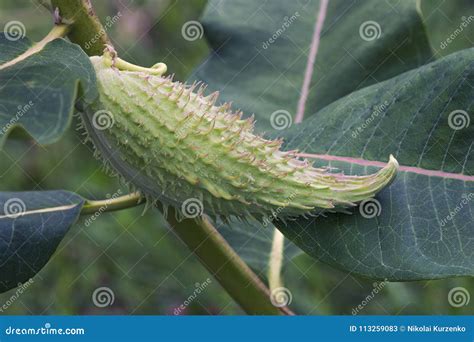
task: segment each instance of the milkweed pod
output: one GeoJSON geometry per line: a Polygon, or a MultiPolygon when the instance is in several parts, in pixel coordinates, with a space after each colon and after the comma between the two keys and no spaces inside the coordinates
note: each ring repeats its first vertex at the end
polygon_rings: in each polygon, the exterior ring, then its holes
{"type": "Polygon", "coordinates": [[[197,83],[189,85],[175,81],[170,77],[161,76],[167,66],[159,64],[150,69],[135,66],[118,59],[106,52],[103,56],[90,57],[97,75],[100,98],[81,113],[83,124],[98,153],[107,166],[122,177],[135,190],[139,190],[149,199],[159,201],[165,206],[171,205],[181,212],[186,201],[193,198],[200,203],[200,209],[213,216],[229,216],[244,217],[251,215],[259,219],[277,214],[282,219],[324,210],[343,210],[373,196],[393,180],[398,168],[397,162],[391,155],[388,165],[374,174],[365,176],[349,176],[331,173],[302,160],[294,152],[288,153],[280,149],[281,141],[268,140],[253,133],[252,119],[242,119],[238,113],[233,113],[229,104],[217,105],[217,94],[204,97],[204,86],[197,83]]]}

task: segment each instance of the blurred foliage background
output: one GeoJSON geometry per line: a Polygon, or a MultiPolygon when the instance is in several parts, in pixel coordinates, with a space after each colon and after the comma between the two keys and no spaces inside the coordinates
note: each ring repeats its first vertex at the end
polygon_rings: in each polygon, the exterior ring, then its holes
{"type": "MultiPolygon", "coordinates": [[[[35,277],[32,285],[1,314],[172,314],[194,291],[197,285],[210,278],[211,283],[181,314],[243,314],[243,312],[173,233],[166,228],[160,215],[153,210],[141,207],[120,212],[103,214],[90,225],[86,223],[87,217],[82,216],[69,233],[48,265],[35,277]],[[114,290],[115,303],[105,308],[96,308],[91,299],[93,291],[102,285],[114,290]]],[[[147,66],[163,60],[171,73],[175,73],[177,79],[184,80],[209,52],[205,39],[189,42],[181,36],[181,27],[186,21],[198,19],[206,4],[205,0],[109,0],[93,2],[99,16],[104,22],[119,14],[119,19],[107,30],[121,57],[134,63],[147,66]]],[[[91,146],[81,143],[81,133],[75,130],[76,123],[59,143],[49,146],[38,146],[34,141],[22,139],[10,139],[0,154],[0,191],[15,191],[61,189],[72,190],[88,198],[104,198],[126,188],[104,173],[100,163],[92,155],[91,146]]],[[[329,267],[305,255],[301,255],[287,262],[284,272],[285,285],[293,294],[292,308],[299,314],[350,314],[374,289],[374,281],[352,276],[329,267]]],[[[448,291],[457,286],[465,287],[474,294],[473,279],[460,278],[441,280],[386,284],[358,314],[472,314],[472,302],[463,308],[454,308],[448,304],[448,291]]],[[[12,20],[18,20],[25,24],[29,39],[40,40],[49,30],[53,22],[49,12],[35,1],[2,0],[0,4],[0,27],[12,20]]],[[[0,295],[0,306],[7,302],[15,290],[0,295]]]]}

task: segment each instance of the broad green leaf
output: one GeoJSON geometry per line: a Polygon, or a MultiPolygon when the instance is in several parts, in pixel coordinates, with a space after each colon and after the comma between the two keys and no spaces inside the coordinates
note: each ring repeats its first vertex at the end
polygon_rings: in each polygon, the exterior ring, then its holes
{"type": "MultiPolygon", "coordinates": [[[[258,128],[272,131],[271,114],[278,110],[284,110],[294,117],[296,111],[305,74],[315,24],[320,4],[320,0],[283,1],[264,1],[236,0],[230,1],[210,0],[202,19],[205,34],[214,52],[197,70],[193,78],[206,82],[212,90],[220,90],[223,100],[231,101],[248,115],[255,113],[258,128]]],[[[399,1],[389,0],[385,1],[373,0],[360,1],[350,0],[330,0],[325,19],[319,49],[316,57],[309,95],[306,106],[306,116],[310,116],[330,103],[355,90],[384,80],[424,64],[432,58],[431,50],[414,0],[399,1]]]]}
{"type": "Polygon", "coordinates": [[[61,39],[54,40],[46,45],[39,51],[30,55],[26,58],[15,62],[14,58],[29,52],[33,45],[26,37],[17,41],[0,32],[0,148],[11,130],[18,126],[23,128],[36,140],[41,144],[48,144],[57,141],[70,125],[75,102],[78,96],[86,102],[90,102],[97,97],[95,74],[88,57],[78,46],[61,39]]]}
{"type": "Polygon", "coordinates": [[[372,161],[386,161],[389,154],[394,154],[402,166],[394,183],[375,198],[355,209],[353,215],[332,214],[314,219],[300,219],[282,227],[284,234],[309,254],[346,271],[368,277],[402,281],[407,280],[439,278],[474,274],[474,127],[472,123],[474,106],[474,49],[468,49],[448,56],[438,61],[356,92],[330,105],[300,125],[286,131],[287,148],[298,148],[308,153],[321,155],[316,164],[334,166],[354,175],[374,172],[378,163],[372,161]]]}
{"type": "MultiPolygon", "coordinates": [[[[285,128],[274,122],[273,127],[270,119],[273,112],[281,110],[287,111],[287,115],[294,118],[308,60],[308,56],[320,4],[319,0],[290,1],[278,0],[259,2],[244,0],[223,1],[210,0],[202,19],[205,35],[213,50],[209,58],[197,69],[191,79],[204,80],[211,89],[221,91],[221,100],[233,101],[235,108],[242,108],[247,116],[255,113],[257,120],[257,128],[270,130],[279,134],[283,132],[272,127],[285,128]]],[[[314,114],[316,110],[361,87],[372,84],[424,64],[433,57],[414,1],[385,1],[371,0],[362,2],[341,0],[330,0],[314,69],[308,101],[306,117],[314,114]],[[370,36],[361,37],[360,28],[380,25],[380,38],[371,40],[370,36]]],[[[274,228],[272,224],[265,227],[256,222],[249,224],[234,222],[227,226],[219,226],[222,234],[245,260],[258,270],[264,270],[270,253],[274,228]]],[[[290,243],[285,249],[285,260],[289,260],[300,251],[290,243]]]]}
{"type": "Polygon", "coordinates": [[[39,191],[35,192],[0,192],[0,293],[13,288],[35,276],[48,261],[67,232],[78,216],[84,201],[81,197],[73,193],[65,191],[39,191]]]}
{"type": "Polygon", "coordinates": [[[429,39],[435,53],[439,57],[445,56],[451,53],[474,46],[474,2],[471,0],[458,0],[454,1],[436,0],[420,0],[420,8],[427,30],[429,39]]]}

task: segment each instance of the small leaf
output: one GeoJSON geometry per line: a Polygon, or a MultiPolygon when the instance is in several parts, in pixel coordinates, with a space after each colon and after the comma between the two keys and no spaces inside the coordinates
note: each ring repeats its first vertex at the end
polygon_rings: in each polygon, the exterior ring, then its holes
{"type": "Polygon", "coordinates": [[[21,60],[14,60],[16,56],[31,52],[34,45],[26,38],[15,40],[0,32],[0,149],[9,132],[16,126],[23,127],[36,140],[41,144],[48,144],[57,141],[69,126],[71,121],[74,105],[78,95],[86,102],[92,102],[97,96],[95,73],[87,55],[78,46],[61,39],[57,39],[45,45],[40,51],[33,53],[21,60]]]}
{"type": "Polygon", "coordinates": [[[0,192],[0,293],[7,291],[35,276],[49,260],[67,232],[78,216],[84,201],[81,197],[73,193],[65,191],[39,191],[35,192],[0,192]]]}

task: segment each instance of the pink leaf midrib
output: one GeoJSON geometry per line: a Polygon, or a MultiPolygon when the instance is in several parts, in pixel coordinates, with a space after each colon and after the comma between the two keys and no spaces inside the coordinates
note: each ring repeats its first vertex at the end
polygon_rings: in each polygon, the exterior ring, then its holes
{"type": "Polygon", "coordinates": [[[318,15],[316,20],[308,58],[300,97],[298,102],[297,111],[295,118],[295,123],[301,123],[304,117],[306,104],[308,98],[310,86],[314,70],[314,66],[316,58],[318,52],[321,35],[322,30],[327,12],[328,2],[330,0],[320,0],[320,4],[318,12],[318,15]]]}
{"type": "MultiPolygon", "coordinates": [[[[295,118],[295,123],[301,123],[304,117],[306,104],[308,98],[310,85],[314,71],[314,65],[319,48],[322,30],[327,12],[328,0],[320,0],[320,4],[312,38],[310,50],[308,58],[300,97],[298,103],[297,112],[295,118]]],[[[474,181],[474,176],[469,176],[467,175],[434,170],[425,169],[417,167],[400,165],[399,168],[400,171],[429,176],[461,180],[464,181],[474,181]]],[[[330,161],[340,161],[365,166],[384,167],[386,163],[378,161],[372,161],[358,158],[319,154],[297,153],[300,157],[320,159],[330,161]]]]}
{"type": "MultiPolygon", "coordinates": [[[[337,156],[333,155],[322,154],[298,153],[298,157],[319,159],[329,161],[339,161],[363,166],[384,167],[386,163],[379,161],[374,161],[358,158],[337,156]]],[[[474,176],[447,172],[443,171],[425,169],[417,167],[400,165],[399,168],[400,171],[418,174],[428,176],[447,178],[452,179],[456,179],[464,181],[474,181],[474,176]]]]}

